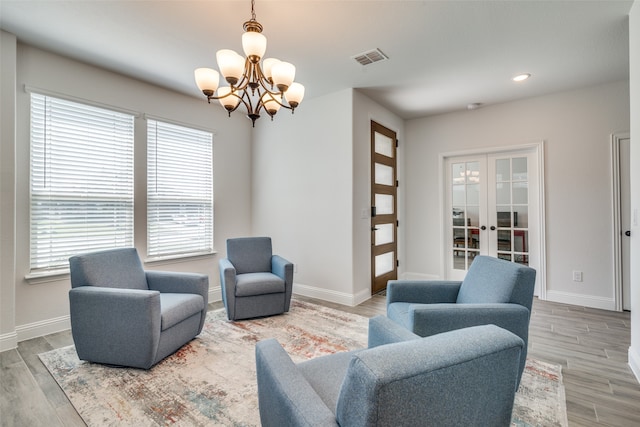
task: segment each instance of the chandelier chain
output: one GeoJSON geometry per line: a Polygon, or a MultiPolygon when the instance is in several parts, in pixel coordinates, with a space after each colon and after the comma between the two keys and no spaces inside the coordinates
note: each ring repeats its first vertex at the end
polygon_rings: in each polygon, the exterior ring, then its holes
{"type": "Polygon", "coordinates": [[[251,13],[252,17],[251,19],[252,21],[256,21],[256,16],[254,8],[255,2],[255,0],[252,0],[251,3],[251,13]]]}

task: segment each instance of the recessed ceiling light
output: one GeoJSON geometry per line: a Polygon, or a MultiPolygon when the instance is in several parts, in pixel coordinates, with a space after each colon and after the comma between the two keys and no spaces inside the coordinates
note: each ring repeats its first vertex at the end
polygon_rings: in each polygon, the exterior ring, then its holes
{"type": "Polygon", "coordinates": [[[514,77],[511,79],[515,82],[521,82],[528,79],[530,76],[531,78],[531,74],[525,73],[526,74],[521,74],[514,77]]]}

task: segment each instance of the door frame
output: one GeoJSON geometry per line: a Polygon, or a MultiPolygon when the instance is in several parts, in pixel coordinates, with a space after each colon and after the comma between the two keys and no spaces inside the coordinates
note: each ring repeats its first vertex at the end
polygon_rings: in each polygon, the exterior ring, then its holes
{"type": "Polygon", "coordinates": [[[440,153],[438,166],[439,186],[440,220],[441,227],[440,240],[440,276],[447,280],[447,259],[449,246],[447,245],[448,231],[445,226],[448,215],[446,203],[446,187],[448,170],[445,166],[449,159],[455,157],[482,155],[490,155],[523,151],[534,151],[537,158],[537,173],[538,179],[537,184],[539,189],[537,202],[539,211],[539,217],[537,225],[539,232],[539,246],[537,250],[540,263],[536,275],[539,282],[539,291],[538,298],[546,301],[546,233],[545,220],[546,210],[545,206],[544,165],[544,139],[531,142],[519,145],[479,148],[450,152],[440,153]]]}
{"type": "Polygon", "coordinates": [[[619,159],[620,149],[620,141],[624,139],[630,139],[630,132],[620,133],[615,133],[611,135],[611,158],[612,208],[612,226],[613,248],[612,254],[613,272],[614,296],[614,309],[617,311],[623,311],[622,254],[622,228],[620,215],[621,211],[621,202],[620,193],[621,189],[620,176],[620,163],[619,159]]]}
{"type": "MultiPolygon", "coordinates": [[[[370,190],[371,212],[370,218],[371,234],[371,250],[370,254],[371,270],[370,289],[372,295],[386,290],[386,285],[389,280],[394,280],[398,278],[398,262],[399,258],[398,251],[399,246],[398,241],[398,172],[398,137],[397,131],[387,127],[370,118],[370,190]],[[375,138],[376,133],[386,136],[392,141],[392,150],[393,156],[388,159],[392,159],[387,166],[393,167],[392,185],[388,186],[375,183],[375,164],[379,162],[386,165],[386,158],[376,161],[375,138]],[[382,221],[382,223],[389,223],[393,224],[393,241],[389,243],[376,246],[375,242],[376,240],[375,234],[376,226],[385,218],[392,221],[382,221]],[[393,196],[393,214],[380,215],[376,215],[375,210],[375,194],[389,194],[393,196]],[[394,255],[393,264],[393,269],[380,276],[376,276],[376,268],[375,257],[384,253],[389,253],[391,248],[394,255]],[[376,287],[376,282],[383,282],[384,286],[376,287]]],[[[380,154],[381,158],[387,156],[380,154]]]]}

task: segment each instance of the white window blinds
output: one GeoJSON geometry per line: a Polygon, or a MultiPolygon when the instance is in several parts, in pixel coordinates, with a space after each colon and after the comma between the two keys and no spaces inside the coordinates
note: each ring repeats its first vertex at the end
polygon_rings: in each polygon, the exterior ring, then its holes
{"type": "Polygon", "coordinates": [[[148,242],[147,249],[149,257],[165,257],[182,256],[213,252],[213,144],[212,133],[149,119],[147,125],[147,236],[148,242]]]}
{"type": "Polygon", "coordinates": [[[31,147],[30,264],[32,273],[67,268],[69,257],[75,254],[110,248],[133,246],[133,165],[134,119],[132,115],[38,94],[31,93],[31,147]]]}

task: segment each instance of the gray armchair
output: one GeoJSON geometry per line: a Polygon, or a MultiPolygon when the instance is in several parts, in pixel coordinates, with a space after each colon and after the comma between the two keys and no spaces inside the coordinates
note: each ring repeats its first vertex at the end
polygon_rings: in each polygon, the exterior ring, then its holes
{"type": "Polygon", "coordinates": [[[403,280],[389,281],[387,287],[387,316],[416,334],[425,337],[443,332],[477,325],[494,324],[510,331],[522,338],[525,343],[521,356],[518,382],[522,374],[526,361],[529,325],[536,274],[534,269],[515,263],[487,256],[476,256],[463,281],[409,281],[403,280]]]}
{"type": "Polygon", "coordinates": [[[69,258],[72,288],[69,293],[72,334],[78,356],[82,360],[99,363],[147,369],[173,353],[200,333],[206,317],[208,298],[208,276],[199,274],[144,271],[136,249],[128,248],[97,252],[69,258]]]}
{"type": "Polygon", "coordinates": [[[293,278],[293,264],[280,256],[272,254],[272,243],[270,237],[247,237],[227,240],[227,258],[219,259],[219,268],[222,298],[229,320],[237,320],[274,315],[289,311],[292,292],[293,278]]]}
{"type": "Polygon", "coordinates": [[[519,367],[519,358],[524,346],[522,339],[507,331],[494,325],[484,325],[421,338],[383,316],[378,316],[369,321],[369,349],[334,354],[295,364],[274,338],[258,342],[256,348],[256,363],[260,418],[263,427],[338,426],[358,427],[363,426],[506,426],[510,425],[519,367]]]}

